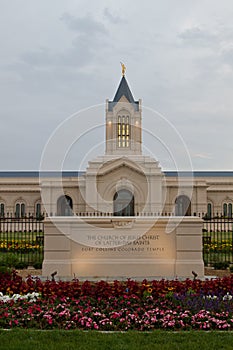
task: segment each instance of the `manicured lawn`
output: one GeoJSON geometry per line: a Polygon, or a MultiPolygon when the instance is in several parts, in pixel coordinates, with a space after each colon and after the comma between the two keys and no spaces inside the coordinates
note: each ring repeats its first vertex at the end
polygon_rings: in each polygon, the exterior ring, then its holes
{"type": "Polygon", "coordinates": [[[205,332],[201,331],[181,332],[154,331],[150,333],[141,333],[132,331],[124,333],[101,333],[93,331],[84,332],[82,331],[65,331],[59,330],[47,331],[25,330],[19,330],[3,331],[0,331],[0,350],[32,350],[30,349],[42,350],[46,349],[51,350],[71,350],[75,349],[82,350],[103,350],[107,349],[112,350],[150,350],[154,349],[169,350],[173,349],[186,350],[202,350],[209,349],[207,350],[233,349],[233,334],[230,332],[205,332]]]}

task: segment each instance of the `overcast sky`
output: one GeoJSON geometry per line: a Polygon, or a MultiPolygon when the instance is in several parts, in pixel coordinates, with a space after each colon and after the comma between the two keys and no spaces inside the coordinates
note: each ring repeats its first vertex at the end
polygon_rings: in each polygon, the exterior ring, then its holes
{"type": "MultiPolygon", "coordinates": [[[[0,80],[1,117],[0,140],[0,170],[38,170],[43,148],[57,126],[77,111],[93,105],[105,103],[106,98],[113,99],[121,77],[120,60],[127,66],[126,76],[135,99],[141,98],[144,105],[162,114],[179,132],[188,148],[191,157],[194,170],[233,170],[233,4],[232,0],[120,0],[116,1],[56,0],[0,0],[0,80]]],[[[75,151],[76,156],[83,158],[90,146],[87,136],[75,151]]],[[[152,152],[164,169],[172,167],[155,147],[152,152]]],[[[145,111],[142,122],[146,128],[157,130],[156,119],[152,122],[145,111]]],[[[91,139],[93,143],[102,143],[104,136],[104,128],[100,129],[91,139]]],[[[96,116],[99,120],[100,124],[104,123],[105,109],[103,104],[96,116]]],[[[77,169],[73,154],[71,163],[67,162],[66,169],[77,169]]],[[[79,120],[85,125],[85,117],[79,120]]],[[[144,141],[148,137],[144,132],[144,141]]]]}

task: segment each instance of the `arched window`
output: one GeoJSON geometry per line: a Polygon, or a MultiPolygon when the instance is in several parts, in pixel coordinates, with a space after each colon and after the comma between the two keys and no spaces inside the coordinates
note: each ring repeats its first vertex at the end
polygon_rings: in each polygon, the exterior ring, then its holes
{"type": "Polygon", "coordinates": [[[40,218],[42,213],[41,212],[41,203],[36,203],[35,211],[36,213],[36,217],[37,219],[40,218]]]}
{"type": "Polygon", "coordinates": [[[62,196],[58,199],[57,204],[57,215],[60,216],[69,216],[73,215],[73,210],[72,212],[73,206],[73,202],[70,196],[65,195],[67,196],[62,196]]]}
{"type": "Polygon", "coordinates": [[[228,206],[228,217],[232,218],[232,203],[229,203],[228,206]]]}
{"type": "Polygon", "coordinates": [[[207,206],[207,217],[210,219],[212,216],[212,203],[208,203],[207,206]]]}
{"type": "Polygon", "coordinates": [[[114,211],[113,209],[113,211],[115,216],[134,216],[134,198],[133,194],[130,191],[123,189],[115,193],[113,200],[114,211]]]}
{"type": "Polygon", "coordinates": [[[226,218],[227,214],[227,203],[224,203],[223,206],[223,214],[226,218]]]}
{"type": "Polygon", "coordinates": [[[17,218],[24,217],[26,214],[25,204],[23,203],[17,203],[15,207],[15,215],[17,218]]]}
{"type": "Polygon", "coordinates": [[[175,203],[175,215],[178,216],[191,216],[191,203],[190,198],[184,195],[181,195],[177,197],[175,203]]]}
{"type": "Polygon", "coordinates": [[[0,217],[4,217],[5,213],[5,207],[4,203],[0,203],[0,217]]]}
{"type": "Polygon", "coordinates": [[[118,147],[121,148],[128,148],[130,145],[130,129],[129,116],[127,115],[119,115],[118,118],[118,127],[117,131],[118,143],[118,147]]]}
{"type": "Polygon", "coordinates": [[[223,203],[223,216],[226,217],[230,217],[231,219],[232,215],[232,203],[223,203]]]}

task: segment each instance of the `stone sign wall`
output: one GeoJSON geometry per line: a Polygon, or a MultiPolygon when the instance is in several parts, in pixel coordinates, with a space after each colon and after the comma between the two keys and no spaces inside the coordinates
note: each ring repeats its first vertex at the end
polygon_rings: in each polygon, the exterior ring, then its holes
{"type": "Polygon", "coordinates": [[[202,258],[202,222],[199,218],[187,217],[180,222],[181,218],[148,218],[144,217],[136,218],[123,218],[119,220],[113,217],[99,218],[57,217],[48,219],[45,223],[45,253],[43,265],[43,276],[49,276],[55,269],[60,277],[85,277],[89,279],[96,278],[112,279],[117,278],[181,278],[192,277],[193,269],[200,278],[204,278],[204,266],[202,258]]]}

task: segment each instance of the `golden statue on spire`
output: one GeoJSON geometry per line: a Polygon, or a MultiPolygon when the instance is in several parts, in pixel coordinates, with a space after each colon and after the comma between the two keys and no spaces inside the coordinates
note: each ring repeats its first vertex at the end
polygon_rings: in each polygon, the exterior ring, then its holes
{"type": "Polygon", "coordinates": [[[126,67],[124,64],[125,63],[120,62],[122,69],[122,76],[124,76],[125,75],[126,67]]]}

